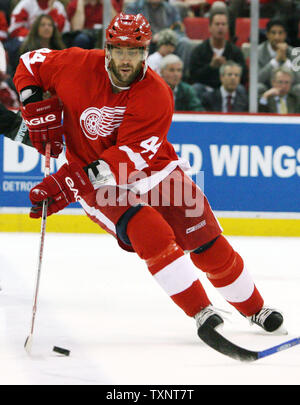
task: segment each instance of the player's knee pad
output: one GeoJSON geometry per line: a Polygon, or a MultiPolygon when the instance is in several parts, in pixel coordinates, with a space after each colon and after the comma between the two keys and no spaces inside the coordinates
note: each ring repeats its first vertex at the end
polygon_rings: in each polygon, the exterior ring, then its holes
{"type": "Polygon", "coordinates": [[[135,206],[132,206],[121,216],[116,225],[116,233],[118,238],[125,244],[131,246],[131,243],[129,238],[127,234],[127,227],[128,223],[133,216],[138,212],[140,211],[140,209],[144,206],[141,204],[139,204],[135,206]]]}
{"type": "Polygon", "coordinates": [[[170,244],[175,242],[175,236],[171,227],[158,211],[149,206],[142,206],[141,209],[132,216],[128,222],[127,227],[127,235],[134,249],[142,259],[147,260],[158,255],[167,248],[170,244]]]}

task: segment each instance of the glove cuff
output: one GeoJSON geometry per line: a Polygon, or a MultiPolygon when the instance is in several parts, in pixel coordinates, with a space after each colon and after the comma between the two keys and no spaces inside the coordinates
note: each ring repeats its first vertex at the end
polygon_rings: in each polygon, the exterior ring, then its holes
{"type": "Polygon", "coordinates": [[[31,103],[29,103],[24,107],[23,105],[21,108],[23,113],[30,115],[38,115],[38,116],[56,111],[62,111],[62,105],[58,97],[55,96],[48,99],[31,103]]]}
{"type": "Polygon", "coordinates": [[[94,191],[94,188],[89,178],[81,166],[77,162],[73,162],[68,165],[68,172],[72,175],[64,179],[69,188],[72,193],[73,191],[75,201],[78,201],[77,194],[79,199],[84,196],[94,191]],[[77,189],[77,193],[76,192],[77,189]]]}

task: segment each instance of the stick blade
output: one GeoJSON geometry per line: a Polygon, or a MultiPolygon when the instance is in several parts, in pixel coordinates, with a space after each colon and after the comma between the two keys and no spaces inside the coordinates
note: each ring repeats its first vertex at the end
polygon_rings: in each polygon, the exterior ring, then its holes
{"type": "Polygon", "coordinates": [[[217,332],[214,328],[208,325],[202,325],[198,330],[198,335],[202,341],[215,350],[219,352],[236,360],[247,362],[254,361],[258,359],[259,352],[255,351],[248,350],[239,346],[228,340],[223,336],[217,332]]]}
{"type": "Polygon", "coordinates": [[[24,346],[25,349],[28,355],[32,354],[31,353],[32,343],[33,338],[31,333],[26,339],[24,346]]]}

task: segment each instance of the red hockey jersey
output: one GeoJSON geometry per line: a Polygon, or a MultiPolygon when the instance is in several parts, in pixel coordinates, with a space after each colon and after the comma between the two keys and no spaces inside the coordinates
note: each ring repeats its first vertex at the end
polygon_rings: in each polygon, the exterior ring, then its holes
{"type": "Polygon", "coordinates": [[[171,123],[174,105],[172,91],[158,75],[148,68],[145,76],[142,80],[134,82],[129,89],[116,94],[112,90],[112,86],[105,68],[105,55],[103,50],[85,50],[78,48],[70,48],[65,50],[57,51],[46,49],[42,49],[22,55],[14,79],[15,84],[18,91],[29,85],[36,85],[57,95],[64,104],[64,130],[66,145],[66,156],[69,162],[75,161],[84,166],[98,159],[103,159],[109,164],[119,184],[127,183],[128,176],[134,172],[142,171],[149,179],[141,181],[141,192],[148,191],[164,178],[179,165],[184,169],[187,169],[186,163],[177,157],[172,145],[167,141],[167,134],[171,123]],[[120,164],[125,164],[127,174],[126,178],[119,179],[120,164]]]}

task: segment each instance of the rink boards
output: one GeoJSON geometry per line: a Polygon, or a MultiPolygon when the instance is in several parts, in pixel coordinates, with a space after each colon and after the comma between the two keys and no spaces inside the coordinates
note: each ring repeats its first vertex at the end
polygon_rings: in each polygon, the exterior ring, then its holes
{"type": "MultiPolygon", "coordinates": [[[[295,116],[231,115],[203,114],[175,114],[169,133],[169,138],[179,156],[189,160],[191,167],[190,175],[201,186],[208,198],[212,207],[226,234],[236,235],[300,236],[300,189],[299,185],[300,169],[300,135],[299,131],[300,117],[295,116]]],[[[0,231],[21,231],[32,232],[39,231],[40,221],[28,219],[29,204],[28,191],[42,179],[44,162],[35,150],[0,136],[0,231]]],[[[66,209],[60,214],[48,218],[47,230],[51,232],[82,232],[95,233],[103,231],[87,218],[77,204],[72,204],[71,208],[66,209]]],[[[64,162],[63,156],[56,161],[52,160],[52,171],[56,171],[64,162]]]]}

